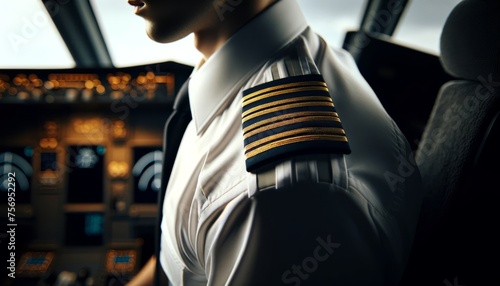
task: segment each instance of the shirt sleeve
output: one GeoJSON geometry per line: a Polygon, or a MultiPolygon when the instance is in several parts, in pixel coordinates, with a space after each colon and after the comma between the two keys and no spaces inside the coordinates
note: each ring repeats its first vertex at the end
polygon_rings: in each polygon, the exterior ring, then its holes
{"type": "Polygon", "coordinates": [[[383,240],[379,235],[376,214],[367,201],[357,194],[330,184],[315,183],[311,182],[257,193],[252,198],[244,198],[233,204],[228,205],[216,220],[207,241],[206,272],[209,285],[388,285],[385,278],[386,262],[391,255],[385,249],[383,240]]]}

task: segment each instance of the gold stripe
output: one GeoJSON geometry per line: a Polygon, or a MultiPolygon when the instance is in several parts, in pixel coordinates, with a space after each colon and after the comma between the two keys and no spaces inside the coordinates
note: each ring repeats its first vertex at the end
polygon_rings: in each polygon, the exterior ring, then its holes
{"type": "Polygon", "coordinates": [[[298,88],[294,88],[283,90],[276,91],[274,92],[268,93],[252,98],[248,98],[248,99],[244,97],[242,106],[244,107],[252,103],[260,100],[269,98],[275,96],[292,93],[294,92],[309,91],[324,91],[328,92],[328,89],[324,87],[300,87],[298,88]]]}
{"type": "Polygon", "coordinates": [[[288,88],[292,87],[309,86],[319,85],[320,86],[327,87],[326,83],[321,81],[308,81],[304,82],[301,82],[284,84],[280,85],[274,86],[260,90],[254,92],[244,96],[242,99],[247,100],[255,96],[272,91],[274,91],[280,89],[288,88]]]}
{"type": "Polygon", "coordinates": [[[301,102],[305,101],[310,102],[329,102],[330,104],[331,105],[328,105],[333,107],[333,103],[331,98],[330,97],[320,96],[305,96],[301,97],[297,97],[286,99],[274,101],[264,104],[259,105],[255,107],[245,111],[242,115],[244,117],[251,113],[256,112],[262,109],[266,109],[270,107],[286,104],[297,102],[301,102]]]}
{"type": "Polygon", "coordinates": [[[268,151],[272,149],[295,143],[318,140],[322,140],[342,142],[348,142],[347,138],[346,136],[330,135],[303,135],[305,136],[300,136],[288,138],[273,142],[246,153],[246,158],[249,159],[264,152],[268,151]]]}
{"type": "Polygon", "coordinates": [[[322,96],[305,96],[301,97],[297,97],[286,99],[274,101],[264,104],[259,105],[250,109],[249,109],[242,113],[242,117],[244,117],[250,114],[258,111],[262,109],[266,109],[270,107],[287,104],[297,102],[312,102],[310,103],[317,102],[328,102],[330,107],[331,105],[333,108],[333,102],[332,104],[331,98],[322,96]]]}
{"type": "Polygon", "coordinates": [[[308,132],[317,133],[330,133],[336,131],[337,128],[331,127],[303,127],[305,128],[300,128],[279,133],[257,140],[245,146],[245,150],[248,151],[258,146],[263,145],[276,140],[281,139],[285,137],[294,136],[298,135],[302,133],[310,133],[308,132]]]}
{"type": "MultiPolygon", "coordinates": [[[[246,139],[258,133],[267,131],[271,129],[277,128],[293,124],[302,122],[315,121],[339,121],[339,119],[334,117],[324,116],[310,116],[308,117],[294,118],[268,125],[265,126],[244,134],[244,139],[246,139]]],[[[345,133],[343,129],[342,128],[338,128],[332,127],[335,133],[345,135],[345,133]]]]}
{"type": "Polygon", "coordinates": [[[309,116],[328,116],[332,118],[335,118],[334,121],[340,122],[340,120],[337,113],[332,111],[307,111],[303,112],[297,112],[285,114],[278,116],[272,117],[265,120],[262,120],[252,124],[243,129],[244,133],[248,132],[263,125],[266,125],[270,123],[287,119],[292,118],[304,117],[309,116]]]}
{"type": "Polygon", "coordinates": [[[328,107],[332,107],[332,103],[330,102],[303,102],[305,103],[301,103],[289,104],[272,108],[251,114],[247,115],[242,115],[243,117],[242,122],[244,123],[247,121],[260,116],[271,113],[275,112],[288,110],[293,108],[302,107],[323,106],[328,107]]]}

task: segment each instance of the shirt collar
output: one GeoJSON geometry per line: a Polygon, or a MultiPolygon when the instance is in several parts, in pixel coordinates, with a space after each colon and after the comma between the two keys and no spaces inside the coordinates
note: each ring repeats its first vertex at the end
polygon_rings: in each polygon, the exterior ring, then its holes
{"type": "Polygon", "coordinates": [[[232,99],[236,90],[241,88],[251,75],[277,52],[307,28],[307,23],[296,0],[280,0],[253,19],[239,30],[199,68],[193,71],[189,84],[189,94],[190,104],[193,120],[198,134],[202,133],[217,114],[224,109],[228,101],[232,99]]]}

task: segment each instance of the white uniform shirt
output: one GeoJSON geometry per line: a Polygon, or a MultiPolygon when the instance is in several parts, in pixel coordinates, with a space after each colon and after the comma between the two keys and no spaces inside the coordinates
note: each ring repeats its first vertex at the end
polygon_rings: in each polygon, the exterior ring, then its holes
{"type": "Polygon", "coordinates": [[[189,96],[193,120],[188,126],[181,143],[166,192],[163,210],[160,262],[172,285],[264,285],[262,281],[272,281],[273,285],[324,285],[396,285],[409,254],[421,200],[421,179],[405,138],[384,110],[374,93],[359,73],[353,60],[347,52],[328,48],[323,40],[310,30],[295,0],[279,1],[242,28],[200,67],[194,70],[189,85],[189,96]],[[246,171],[242,126],[242,91],[260,84],[295,75],[320,73],[325,80],[350,144],[351,154],[312,155],[293,158],[279,164],[272,170],[256,175],[246,171]],[[273,185],[279,189],[258,190],[273,185]],[[316,183],[325,177],[328,182],[316,183]]]}

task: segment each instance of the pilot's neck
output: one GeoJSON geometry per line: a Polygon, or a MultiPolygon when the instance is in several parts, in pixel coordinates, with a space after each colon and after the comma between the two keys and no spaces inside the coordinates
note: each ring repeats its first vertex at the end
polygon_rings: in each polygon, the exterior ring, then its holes
{"type": "Polygon", "coordinates": [[[277,0],[263,0],[261,1],[239,1],[240,3],[232,6],[228,1],[214,1],[214,16],[204,24],[200,30],[194,32],[195,38],[195,47],[202,53],[204,58],[202,62],[206,61],[210,56],[214,53],[239,29],[254,17],[260,13],[277,0]]]}

